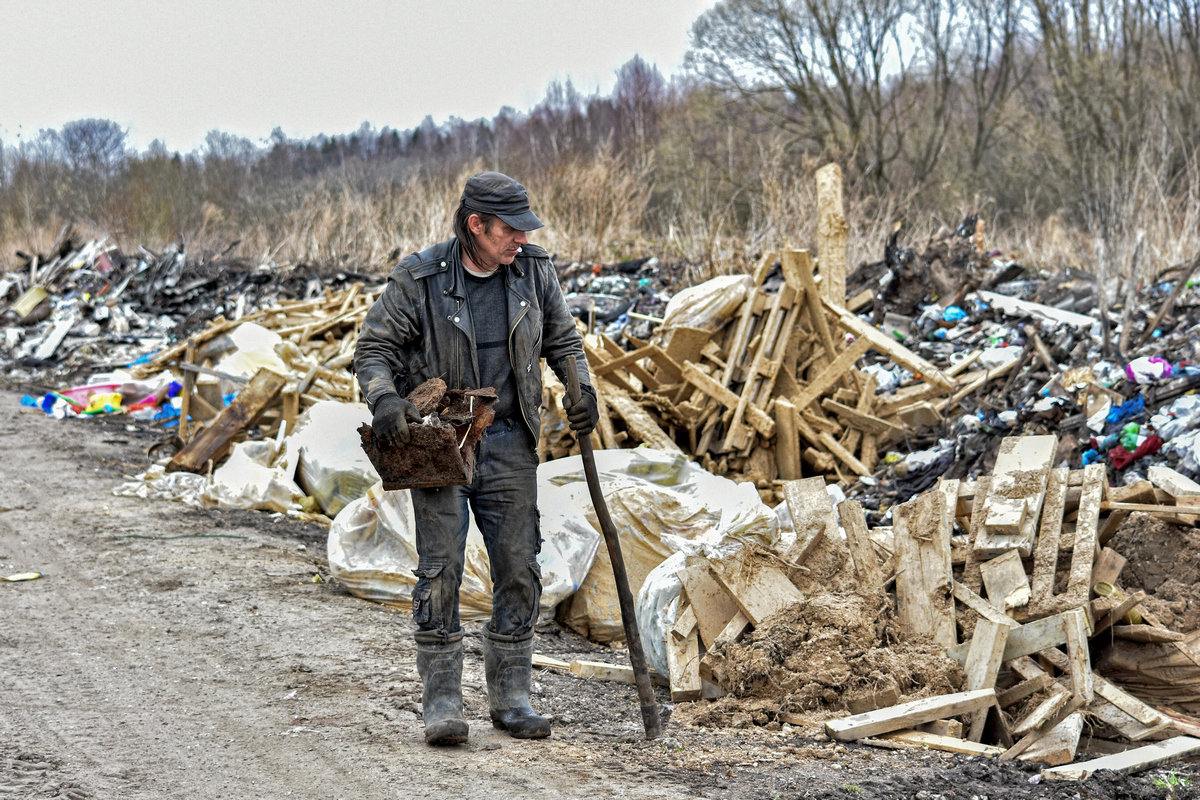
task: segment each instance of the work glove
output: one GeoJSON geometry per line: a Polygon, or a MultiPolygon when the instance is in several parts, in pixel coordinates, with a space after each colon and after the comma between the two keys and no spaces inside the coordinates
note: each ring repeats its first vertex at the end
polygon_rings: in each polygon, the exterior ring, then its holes
{"type": "Polygon", "coordinates": [[[586,390],[581,390],[579,401],[572,404],[565,395],[563,399],[563,406],[566,411],[570,427],[577,437],[587,437],[596,426],[599,416],[596,397],[590,392],[586,390]]]}
{"type": "Polygon", "coordinates": [[[394,448],[408,442],[410,438],[408,423],[420,421],[421,416],[414,404],[394,393],[389,393],[378,400],[375,406],[372,427],[375,438],[389,448],[394,448]]]}

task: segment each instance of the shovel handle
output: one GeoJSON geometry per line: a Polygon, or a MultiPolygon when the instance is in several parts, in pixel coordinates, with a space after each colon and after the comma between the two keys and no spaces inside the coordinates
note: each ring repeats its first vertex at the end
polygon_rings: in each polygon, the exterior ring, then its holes
{"type": "MultiPolygon", "coordinates": [[[[612,564],[624,631],[641,707],[641,711],[647,739],[655,739],[661,735],[658,709],[650,679],[637,623],[634,603],[616,529],[601,490],[591,442],[589,436],[578,436],[578,441],[589,491],[612,564]]],[[[581,394],[576,358],[570,355],[564,361],[567,383],[568,397],[573,404],[579,401],[581,394]]]]}

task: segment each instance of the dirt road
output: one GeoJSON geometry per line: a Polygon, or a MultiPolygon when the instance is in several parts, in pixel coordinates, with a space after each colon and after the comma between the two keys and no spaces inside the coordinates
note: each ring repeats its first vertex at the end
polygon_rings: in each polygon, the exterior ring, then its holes
{"type": "MultiPolygon", "coordinates": [[[[356,798],[471,797],[780,798],[803,797],[1076,797],[1079,787],[1030,784],[1035,768],[931,752],[898,754],[859,745],[838,746],[797,728],[711,731],[667,721],[663,740],[645,742],[633,688],[542,672],[535,676],[534,705],[554,718],[554,737],[543,742],[517,742],[493,730],[487,720],[477,624],[468,627],[465,685],[471,742],[456,749],[430,749],[421,740],[419,693],[407,614],[352,597],[327,577],[323,527],[260,512],[196,511],[178,503],[115,497],[111,488],[150,463],[144,451],[159,435],[120,418],[60,421],[20,410],[15,392],[0,391],[0,577],[28,571],[43,572],[42,579],[0,584],[0,798],[356,798]]],[[[622,658],[551,624],[539,630],[539,653],[616,661],[622,658]]],[[[1088,781],[1086,797],[1167,796],[1147,778],[1088,781]]]]}

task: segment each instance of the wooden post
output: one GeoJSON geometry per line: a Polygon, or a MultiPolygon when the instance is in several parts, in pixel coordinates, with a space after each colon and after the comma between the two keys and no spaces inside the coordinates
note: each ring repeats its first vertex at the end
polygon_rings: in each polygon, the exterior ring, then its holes
{"type": "Polygon", "coordinates": [[[839,305],[845,305],[847,261],[847,225],[843,211],[842,172],[837,163],[830,163],[816,171],[816,181],[818,212],[817,238],[818,264],[822,279],[822,296],[839,305]]]}
{"type": "Polygon", "coordinates": [[[795,480],[802,477],[800,445],[796,422],[796,407],[785,398],[780,397],[775,400],[774,409],[776,428],[776,446],[775,451],[779,478],[783,480],[795,480]]]}

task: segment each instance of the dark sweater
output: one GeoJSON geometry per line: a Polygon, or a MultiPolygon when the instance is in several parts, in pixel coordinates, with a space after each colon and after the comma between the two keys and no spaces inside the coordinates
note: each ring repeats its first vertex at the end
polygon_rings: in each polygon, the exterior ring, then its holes
{"type": "Polygon", "coordinates": [[[519,416],[515,381],[508,351],[508,319],[505,274],[506,268],[502,267],[489,277],[477,277],[464,270],[466,280],[467,298],[473,322],[479,369],[479,388],[491,386],[496,389],[499,398],[495,410],[496,420],[519,416]]]}

